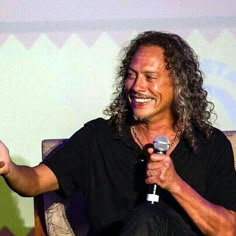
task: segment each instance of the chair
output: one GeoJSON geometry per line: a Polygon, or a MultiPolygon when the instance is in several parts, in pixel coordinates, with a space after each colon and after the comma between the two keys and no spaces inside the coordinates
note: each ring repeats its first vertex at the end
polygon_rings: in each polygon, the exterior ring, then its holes
{"type": "MultiPolygon", "coordinates": [[[[55,192],[48,192],[35,197],[34,200],[35,229],[35,236],[58,236],[58,235],[62,236],[66,235],[73,236],[86,236],[88,229],[87,217],[85,205],[82,195],[78,192],[73,194],[69,199],[62,198],[55,192]]],[[[50,152],[54,151],[67,140],[65,139],[48,139],[42,141],[42,158],[44,159],[50,152]]]]}
{"type": "MultiPolygon", "coordinates": [[[[35,236],[47,236],[45,235],[54,236],[73,235],[86,236],[88,229],[88,224],[87,222],[85,204],[83,203],[83,199],[80,193],[76,193],[69,199],[62,199],[57,193],[53,192],[49,192],[38,196],[34,198],[35,220],[35,236]]],[[[53,150],[67,140],[65,139],[48,139],[42,141],[42,153],[43,159],[53,150]]],[[[234,158],[235,170],[236,168],[236,131],[225,131],[224,133],[231,142],[233,148],[234,154],[234,158]]]]}

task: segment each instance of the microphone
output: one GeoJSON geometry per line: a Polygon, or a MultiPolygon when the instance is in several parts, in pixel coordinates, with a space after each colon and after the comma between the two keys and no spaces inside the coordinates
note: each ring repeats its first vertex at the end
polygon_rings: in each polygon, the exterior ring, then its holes
{"type": "MultiPolygon", "coordinates": [[[[153,143],[154,149],[154,153],[163,154],[165,154],[170,147],[170,142],[168,138],[164,136],[158,136],[154,139],[153,143]]],[[[159,202],[159,195],[160,187],[156,184],[151,184],[153,185],[149,185],[146,200],[152,204],[159,202]]]]}

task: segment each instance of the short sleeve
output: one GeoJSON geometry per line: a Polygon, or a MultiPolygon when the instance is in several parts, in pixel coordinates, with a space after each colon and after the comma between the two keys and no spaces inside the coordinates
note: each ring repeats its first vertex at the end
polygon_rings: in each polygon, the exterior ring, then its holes
{"type": "Polygon", "coordinates": [[[89,167],[90,159],[95,151],[95,147],[96,143],[94,132],[92,125],[86,123],[86,125],[69,138],[67,142],[62,145],[54,152],[50,154],[46,158],[43,162],[46,165],[53,171],[59,183],[60,192],[67,196],[71,195],[75,191],[86,191],[86,189],[88,184],[87,173],[89,173],[89,167]]]}
{"type": "Polygon", "coordinates": [[[236,210],[236,173],[234,167],[234,160],[232,147],[230,142],[223,134],[218,131],[214,136],[210,144],[211,148],[209,154],[208,153],[210,162],[208,162],[208,186],[207,197],[210,201],[214,203],[222,206],[228,209],[236,210]]]}

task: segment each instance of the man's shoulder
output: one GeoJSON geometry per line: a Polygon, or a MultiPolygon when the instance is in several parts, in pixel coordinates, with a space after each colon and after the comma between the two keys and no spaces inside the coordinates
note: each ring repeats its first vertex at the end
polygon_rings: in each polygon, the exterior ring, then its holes
{"type": "Polygon", "coordinates": [[[104,135],[108,135],[109,133],[109,136],[114,133],[115,129],[115,126],[111,120],[112,119],[105,119],[100,117],[98,118],[91,120],[84,124],[84,128],[87,130],[89,130],[95,134],[97,135],[95,136],[104,135]]]}
{"type": "Polygon", "coordinates": [[[196,128],[195,129],[194,131],[197,138],[204,142],[214,139],[225,139],[226,137],[223,131],[218,128],[217,128],[213,126],[211,126],[210,129],[209,135],[206,135],[203,131],[196,128]]]}
{"type": "Polygon", "coordinates": [[[85,127],[88,127],[86,126],[90,127],[99,128],[112,127],[112,123],[111,123],[110,119],[105,119],[100,117],[92,120],[91,120],[84,124],[85,127]]]}
{"type": "Polygon", "coordinates": [[[212,132],[210,136],[210,138],[212,138],[219,141],[221,140],[222,141],[228,140],[226,136],[223,131],[215,127],[212,127],[212,132]]]}
{"type": "Polygon", "coordinates": [[[228,145],[229,141],[228,139],[222,130],[213,126],[211,128],[211,132],[209,136],[207,138],[206,135],[201,132],[198,132],[198,134],[199,142],[203,144],[207,144],[208,146],[213,147],[216,149],[221,147],[225,147],[223,146],[228,145]]]}

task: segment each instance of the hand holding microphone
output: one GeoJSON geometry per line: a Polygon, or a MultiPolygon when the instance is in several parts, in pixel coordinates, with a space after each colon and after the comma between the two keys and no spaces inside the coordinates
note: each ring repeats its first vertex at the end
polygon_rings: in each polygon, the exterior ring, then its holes
{"type": "MultiPolygon", "coordinates": [[[[161,154],[166,154],[170,147],[170,142],[168,138],[164,136],[157,136],[154,140],[153,145],[154,149],[154,153],[161,154]]],[[[160,187],[156,184],[153,184],[149,185],[149,186],[147,195],[146,200],[152,204],[159,202],[159,195],[160,187]]]]}

